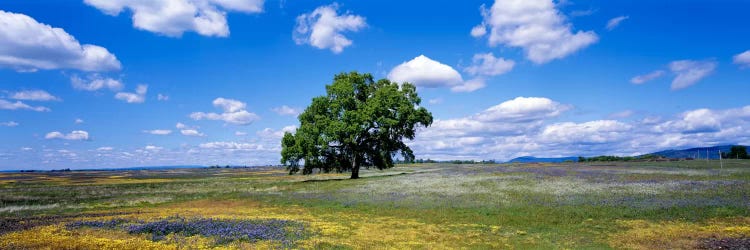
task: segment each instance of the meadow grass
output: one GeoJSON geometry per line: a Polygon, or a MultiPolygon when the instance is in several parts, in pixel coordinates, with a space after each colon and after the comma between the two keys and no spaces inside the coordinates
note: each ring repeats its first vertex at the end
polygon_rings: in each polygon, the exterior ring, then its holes
{"type": "Polygon", "coordinates": [[[61,173],[0,173],[0,249],[52,248],[85,249],[240,248],[462,248],[485,249],[509,248],[532,249],[568,248],[619,249],[694,248],[709,239],[742,239],[750,236],[750,161],[727,160],[722,171],[704,161],[664,162],[457,165],[451,164],[425,164],[403,165],[383,171],[363,171],[361,179],[349,180],[347,174],[289,175],[281,168],[233,169],[195,169],[120,171],[77,171],[61,173]],[[166,234],[158,240],[149,235],[131,234],[116,228],[65,227],[71,223],[117,220],[153,222],[176,217],[192,220],[280,220],[303,224],[306,236],[289,244],[271,240],[221,242],[211,235],[166,234]],[[38,237],[53,237],[51,241],[40,241],[38,237]]]}

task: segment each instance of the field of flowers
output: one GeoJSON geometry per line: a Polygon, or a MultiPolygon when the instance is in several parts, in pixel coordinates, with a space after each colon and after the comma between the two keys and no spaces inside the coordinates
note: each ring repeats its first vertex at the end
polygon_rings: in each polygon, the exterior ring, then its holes
{"type": "Polygon", "coordinates": [[[750,244],[750,160],[730,160],[720,169],[717,162],[693,161],[676,162],[527,164],[443,164],[403,165],[384,171],[365,171],[359,180],[349,180],[347,174],[289,175],[281,168],[98,171],[0,173],[0,249],[162,249],[371,248],[421,249],[466,248],[491,249],[503,248],[536,249],[567,248],[658,249],[746,247],[750,244]]]}

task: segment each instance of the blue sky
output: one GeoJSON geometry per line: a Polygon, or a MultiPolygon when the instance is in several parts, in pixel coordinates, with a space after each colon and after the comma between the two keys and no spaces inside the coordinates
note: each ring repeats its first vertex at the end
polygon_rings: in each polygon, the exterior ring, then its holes
{"type": "Polygon", "coordinates": [[[379,78],[416,83],[423,103],[437,119],[431,127],[422,130],[410,144],[418,158],[447,159],[507,159],[527,155],[545,157],[612,154],[635,155],[664,149],[725,144],[750,144],[750,102],[747,97],[750,74],[750,16],[745,14],[750,2],[736,0],[714,1],[553,1],[549,0],[443,1],[338,1],[218,0],[90,0],[70,1],[13,0],[0,2],[0,155],[0,169],[96,168],[193,164],[278,164],[280,135],[298,125],[295,115],[318,96],[336,73],[352,71],[369,72],[379,78]]]}

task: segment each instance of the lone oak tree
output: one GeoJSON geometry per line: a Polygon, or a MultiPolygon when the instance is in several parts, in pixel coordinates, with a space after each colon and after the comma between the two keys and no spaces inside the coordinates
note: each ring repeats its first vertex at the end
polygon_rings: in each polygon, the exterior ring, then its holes
{"type": "Polygon", "coordinates": [[[340,172],[351,171],[351,179],[358,179],[360,167],[383,169],[393,167],[393,157],[399,152],[407,162],[415,159],[412,150],[402,141],[406,139],[413,140],[418,126],[430,126],[433,120],[432,114],[423,107],[419,106],[421,100],[417,94],[415,86],[409,83],[400,84],[384,79],[374,81],[372,75],[352,72],[335,75],[332,85],[326,85],[326,95],[313,98],[312,103],[299,117],[300,125],[294,134],[286,132],[282,140],[281,161],[293,175],[302,168],[302,174],[311,174],[315,168],[327,173],[333,171],[340,172]]]}

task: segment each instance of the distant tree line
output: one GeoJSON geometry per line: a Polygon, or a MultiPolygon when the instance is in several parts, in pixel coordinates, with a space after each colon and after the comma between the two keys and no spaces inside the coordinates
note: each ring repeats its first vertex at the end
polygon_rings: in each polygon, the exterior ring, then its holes
{"type": "Polygon", "coordinates": [[[494,160],[483,160],[479,161],[475,160],[446,160],[440,161],[434,160],[427,158],[429,159],[416,159],[412,161],[396,160],[397,165],[398,164],[410,164],[419,163],[417,164],[426,163],[442,163],[463,164],[494,164],[498,163],[494,160]]]}
{"type": "Polygon", "coordinates": [[[654,155],[648,154],[650,155],[636,156],[637,157],[631,156],[623,156],[625,157],[617,156],[605,156],[607,155],[600,156],[590,157],[586,157],[578,156],[578,162],[603,162],[626,161],[646,161],[651,160],[662,159],[662,156],[654,155]]]}
{"type": "Polygon", "coordinates": [[[732,146],[729,152],[724,153],[723,151],[721,154],[722,158],[729,159],[750,159],[748,155],[746,146],[732,146]]]}

